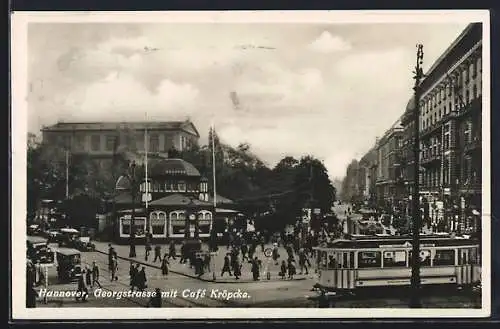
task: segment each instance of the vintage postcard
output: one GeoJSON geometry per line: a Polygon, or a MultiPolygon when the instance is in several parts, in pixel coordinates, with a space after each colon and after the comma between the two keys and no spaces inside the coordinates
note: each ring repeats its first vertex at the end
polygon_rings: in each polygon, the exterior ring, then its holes
{"type": "Polygon", "coordinates": [[[12,14],[12,300],[13,319],[149,319],[463,317],[484,317],[490,314],[490,58],[489,13],[485,11],[405,11],[263,12],[136,12],[132,13],[20,12],[12,14]]]}

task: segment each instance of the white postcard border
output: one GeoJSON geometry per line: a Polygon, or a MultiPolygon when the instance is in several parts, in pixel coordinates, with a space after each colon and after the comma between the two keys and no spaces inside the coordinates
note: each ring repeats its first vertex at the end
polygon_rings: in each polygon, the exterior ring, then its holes
{"type": "Polygon", "coordinates": [[[491,258],[491,247],[490,234],[491,230],[490,149],[490,26],[489,12],[485,10],[451,10],[393,11],[315,11],[201,12],[14,12],[11,17],[11,57],[12,107],[11,111],[12,203],[11,233],[12,241],[12,317],[16,320],[50,319],[55,320],[84,319],[103,319],[107,320],[130,319],[223,319],[240,318],[269,319],[292,318],[374,318],[485,317],[491,314],[491,270],[489,266],[491,258]],[[482,194],[483,256],[482,309],[360,309],[234,308],[168,308],[156,309],[134,308],[41,308],[29,309],[25,307],[25,288],[26,284],[25,269],[26,195],[27,91],[27,63],[28,59],[27,38],[27,27],[30,22],[45,23],[62,23],[77,22],[96,23],[100,22],[159,23],[328,23],[336,24],[355,23],[436,23],[483,22],[483,95],[482,134],[482,194]]]}

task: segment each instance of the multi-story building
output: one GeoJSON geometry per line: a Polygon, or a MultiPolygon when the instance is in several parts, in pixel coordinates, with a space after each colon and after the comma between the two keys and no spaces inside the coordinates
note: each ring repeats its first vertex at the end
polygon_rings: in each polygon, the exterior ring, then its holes
{"type": "Polygon", "coordinates": [[[189,121],[172,121],[170,122],[59,122],[55,125],[44,127],[42,131],[43,142],[52,145],[65,148],[76,154],[84,153],[97,158],[109,158],[118,150],[126,150],[137,153],[145,152],[145,133],[147,129],[148,149],[148,154],[166,154],[172,148],[181,151],[197,143],[200,136],[194,124],[189,121]]]}
{"type": "Polygon", "coordinates": [[[380,139],[377,144],[377,169],[376,192],[378,204],[388,211],[392,212],[399,208],[404,194],[404,187],[401,175],[400,164],[400,152],[402,144],[403,127],[401,125],[401,121],[399,118],[385,133],[380,139]]]}
{"type": "MultiPolygon", "coordinates": [[[[430,68],[421,84],[421,97],[419,106],[420,168],[419,176],[421,199],[424,210],[424,218],[431,227],[441,230],[473,230],[478,228],[481,205],[481,165],[482,59],[482,24],[474,23],[469,25],[430,68]]],[[[404,128],[405,167],[403,171],[408,188],[407,193],[411,192],[414,172],[412,168],[412,147],[414,118],[411,114],[414,108],[412,99],[402,120],[404,128]]]]}
{"type": "Polygon", "coordinates": [[[401,174],[404,186],[403,207],[403,211],[407,216],[411,216],[411,198],[413,191],[415,182],[414,157],[414,147],[415,129],[414,122],[415,99],[411,98],[406,107],[406,109],[401,119],[401,125],[403,126],[402,141],[402,146],[400,151],[401,157],[401,174]]]}
{"type": "Polygon", "coordinates": [[[376,171],[377,165],[377,148],[373,147],[361,158],[359,162],[358,173],[358,185],[359,193],[362,197],[365,203],[372,204],[376,203],[376,179],[377,175],[376,171]]]}

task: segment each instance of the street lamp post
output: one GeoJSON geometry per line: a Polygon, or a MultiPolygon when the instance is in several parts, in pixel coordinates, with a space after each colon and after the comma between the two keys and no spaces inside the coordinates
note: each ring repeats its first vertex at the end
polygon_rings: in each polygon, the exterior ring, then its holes
{"type": "Polygon", "coordinates": [[[131,164],[130,171],[128,174],[128,178],[130,183],[130,188],[132,203],[132,208],[130,226],[130,245],[129,258],[136,258],[135,233],[135,208],[137,189],[137,184],[135,172],[136,166],[135,161],[131,164]]]}
{"type": "Polygon", "coordinates": [[[420,146],[419,133],[419,124],[420,100],[421,92],[420,85],[421,81],[424,76],[422,67],[423,61],[423,44],[417,44],[417,59],[414,74],[415,85],[414,86],[414,142],[413,148],[414,158],[414,176],[415,180],[412,198],[412,210],[413,214],[412,229],[412,249],[411,266],[412,270],[411,275],[411,285],[412,291],[410,303],[410,308],[421,308],[420,291],[420,235],[421,219],[419,193],[420,146]]]}

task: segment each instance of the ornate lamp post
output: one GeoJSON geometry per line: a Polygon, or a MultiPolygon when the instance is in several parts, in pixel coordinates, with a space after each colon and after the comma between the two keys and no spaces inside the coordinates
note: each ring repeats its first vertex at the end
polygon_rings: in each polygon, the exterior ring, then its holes
{"type": "Polygon", "coordinates": [[[413,219],[412,224],[412,251],[411,266],[412,270],[411,279],[412,296],[409,304],[410,308],[421,308],[420,291],[420,237],[421,219],[420,206],[419,185],[420,155],[419,121],[420,107],[420,100],[421,92],[420,83],[424,76],[422,67],[423,61],[423,44],[417,44],[417,59],[414,74],[414,78],[415,82],[414,87],[414,143],[413,147],[414,159],[414,172],[415,180],[412,198],[412,215],[413,219]]]}

